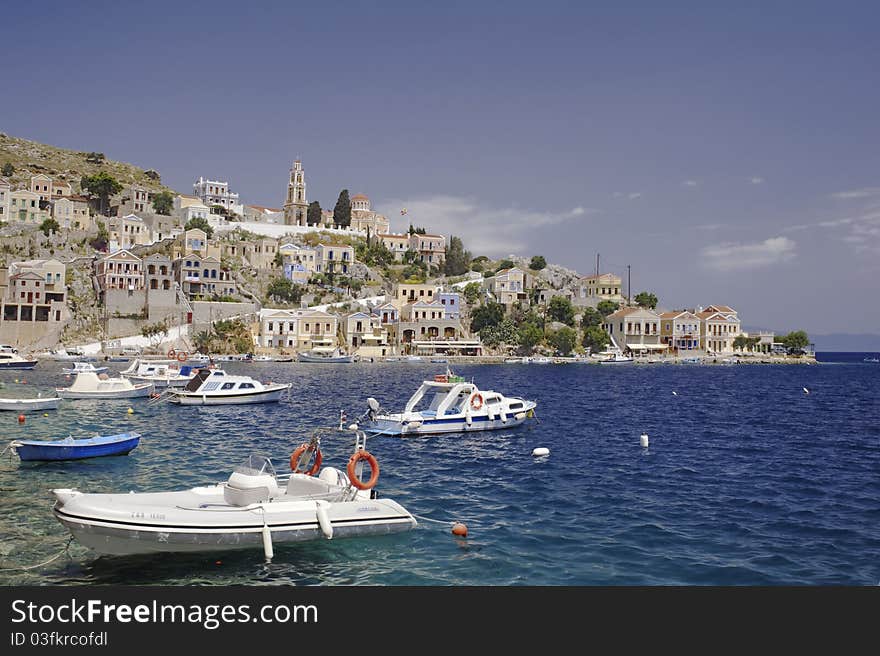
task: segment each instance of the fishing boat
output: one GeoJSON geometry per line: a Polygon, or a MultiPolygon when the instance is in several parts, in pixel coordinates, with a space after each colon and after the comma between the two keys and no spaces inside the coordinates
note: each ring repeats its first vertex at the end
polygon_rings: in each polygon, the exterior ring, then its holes
{"type": "Polygon", "coordinates": [[[43,461],[72,460],[115,455],[126,455],[139,445],[140,434],[132,432],[107,436],[96,435],[90,438],[78,439],[70,436],[65,439],[52,441],[32,440],[15,440],[10,445],[13,451],[19,456],[22,461],[43,461]]]}
{"type": "Polygon", "coordinates": [[[431,380],[426,380],[410,398],[400,413],[386,413],[374,398],[369,398],[364,429],[374,434],[402,436],[506,429],[522,424],[526,419],[534,416],[535,402],[516,397],[508,397],[491,390],[480,390],[473,382],[469,382],[447,370],[447,374],[437,375],[431,380]]]}
{"type": "Polygon", "coordinates": [[[317,347],[307,352],[298,353],[298,361],[309,363],[352,363],[355,359],[355,355],[347,355],[337,348],[317,347]]]}
{"type": "Polygon", "coordinates": [[[189,365],[182,365],[176,360],[143,360],[136,359],[128,368],[119,373],[122,377],[138,383],[152,383],[156,388],[177,387],[183,387],[194,377],[197,369],[189,365]]]}
{"type": "Polygon", "coordinates": [[[73,367],[68,367],[62,368],[62,373],[69,375],[77,374],[85,372],[102,373],[107,371],[108,367],[104,366],[100,367],[96,367],[90,362],[76,361],[78,362],[73,362],[73,367]]]}
{"type": "Polygon", "coordinates": [[[0,398],[0,411],[11,411],[15,412],[38,411],[52,409],[57,409],[60,404],[62,399],[57,396],[43,398],[38,396],[37,398],[0,398]]]}
{"type": "Polygon", "coordinates": [[[280,401],[284,393],[291,389],[291,384],[263,383],[247,376],[229,375],[222,370],[204,368],[199,370],[190,382],[183,389],[170,389],[170,402],[182,405],[219,405],[264,403],[280,401]]]}
{"type": "Polygon", "coordinates": [[[56,391],[61,398],[70,399],[121,399],[145,397],[154,391],[154,383],[133,383],[125,378],[111,378],[106,373],[98,374],[91,372],[78,373],[72,385],[66,388],[56,388],[56,391]]]}
{"type": "Polygon", "coordinates": [[[4,352],[0,352],[0,369],[5,369],[28,370],[32,369],[37,365],[38,361],[34,359],[26,359],[22,357],[17,353],[4,352]]]}
{"type": "Polygon", "coordinates": [[[867,363],[880,363],[880,358],[876,357],[872,358],[866,357],[863,361],[867,363]]]}
{"type": "Polygon", "coordinates": [[[320,470],[320,448],[312,442],[300,446],[290,457],[292,474],[277,474],[270,460],[265,456],[253,455],[233,471],[226,482],[176,491],[102,494],[84,493],[74,489],[54,489],[54,515],[80,543],[102,554],[120,555],[160,553],[218,551],[262,547],[267,560],[274,556],[274,544],[314,540],[383,535],[411,530],[417,526],[415,518],[403,507],[392,499],[378,497],[374,491],[379,472],[377,460],[363,448],[367,436],[360,434],[345,472],[328,466],[320,470]],[[369,463],[372,473],[369,481],[363,481],[363,463],[369,463]],[[316,463],[306,472],[308,463],[313,455],[316,463]]]}

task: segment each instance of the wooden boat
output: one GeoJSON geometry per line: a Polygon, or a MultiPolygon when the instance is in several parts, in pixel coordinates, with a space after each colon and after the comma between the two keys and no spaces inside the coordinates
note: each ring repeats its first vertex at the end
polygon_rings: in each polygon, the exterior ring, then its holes
{"type": "Polygon", "coordinates": [[[62,399],[58,396],[42,398],[0,398],[0,411],[11,411],[15,412],[36,411],[51,409],[57,409],[62,399]]]}
{"type": "Polygon", "coordinates": [[[14,452],[24,461],[44,461],[71,460],[114,455],[125,455],[138,446],[140,434],[134,432],[107,436],[97,435],[91,438],[77,439],[70,436],[62,440],[49,441],[33,440],[15,440],[10,445],[14,452]]]}

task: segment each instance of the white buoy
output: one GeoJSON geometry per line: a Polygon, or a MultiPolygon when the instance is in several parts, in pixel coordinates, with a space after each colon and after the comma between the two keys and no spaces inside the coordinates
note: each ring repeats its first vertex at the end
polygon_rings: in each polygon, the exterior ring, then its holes
{"type": "Polygon", "coordinates": [[[267,561],[271,561],[274,556],[274,552],[272,542],[270,529],[265,522],[265,516],[264,519],[264,525],[262,531],[262,538],[265,557],[267,561]]]}
{"type": "Polygon", "coordinates": [[[810,394],[810,390],[806,387],[803,387],[803,390],[805,394],[810,394]]]}
{"type": "Polygon", "coordinates": [[[672,391],[672,394],[676,396],[677,396],[677,392],[676,391],[672,391]]]}
{"type": "Polygon", "coordinates": [[[640,444],[642,448],[648,448],[649,446],[649,438],[648,434],[642,434],[640,437],[640,444]]]}
{"type": "Polygon", "coordinates": [[[328,502],[323,500],[316,500],[316,513],[318,522],[325,537],[329,540],[333,538],[333,528],[328,515],[327,510],[328,502]]]}
{"type": "Polygon", "coordinates": [[[550,449],[543,447],[538,447],[533,450],[532,454],[534,457],[547,456],[550,454],[550,449]]]}

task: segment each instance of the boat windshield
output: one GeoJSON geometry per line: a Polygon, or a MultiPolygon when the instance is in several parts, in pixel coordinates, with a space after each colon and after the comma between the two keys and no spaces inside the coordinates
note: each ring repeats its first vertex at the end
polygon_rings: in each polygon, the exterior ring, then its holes
{"type": "Polygon", "coordinates": [[[449,389],[438,392],[436,392],[432,395],[428,394],[424,395],[412,409],[412,411],[419,412],[436,412],[440,405],[447,397],[449,393],[449,389]]]}
{"type": "Polygon", "coordinates": [[[269,458],[259,455],[251,454],[245,462],[235,468],[234,472],[250,476],[265,475],[271,475],[273,478],[277,475],[269,458]]]}

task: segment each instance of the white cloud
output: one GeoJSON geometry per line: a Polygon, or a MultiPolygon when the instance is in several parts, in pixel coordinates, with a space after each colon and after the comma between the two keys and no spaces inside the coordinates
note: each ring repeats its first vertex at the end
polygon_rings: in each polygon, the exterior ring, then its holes
{"type": "Polygon", "coordinates": [[[612,196],[615,198],[619,198],[624,196],[625,195],[621,192],[617,191],[612,194],[612,196]]]}
{"type": "Polygon", "coordinates": [[[631,200],[634,199],[640,198],[643,194],[640,192],[631,192],[633,193],[629,193],[627,197],[631,200]]]}
{"type": "Polygon", "coordinates": [[[836,199],[840,200],[861,199],[876,196],[880,196],[880,187],[869,187],[871,188],[866,188],[837,192],[830,194],[830,197],[836,199]]]}
{"type": "Polygon", "coordinates": [[[731,271],[756,269],[791,260],[796,256],[796,243],[789,238],[780,236],[766,239],[762,242],[752,243],[724,243],[708,246],[702,249],[701,256],[706,267],[720,271],[731,271]]]}
{"type": "Polygon", "coordinates": [[[750,178],[751,185],[752,184],[758,185],[764,183],[764,179],[762,177],[758,176],[754,176],[750,178]]]}
{"type": "Polygon", "coordinates": [[[682,184],[683,186],[692,187],[696,187],[699,185],[698,181],[691,179],[687,179],[689,180],[685,180],[682,184]]]}
{"type": "Polygon", "coordinates": [[[534,229],[575,220],[581,220],[600,211],[579,206],[567,211],[555,213],[533,211],[512,207],[499,208],[487,206],[472,198],[447,195],[436,195],[428,197],[409,199],[395,199],[378,204],[378,210],[391,218],[395,215],[395,208],[406,207],[408,211],[406,222],[446,236],[456,235],[461,237],[467,249],[476,254],[498,256],[527,251],[534,229]]]}

